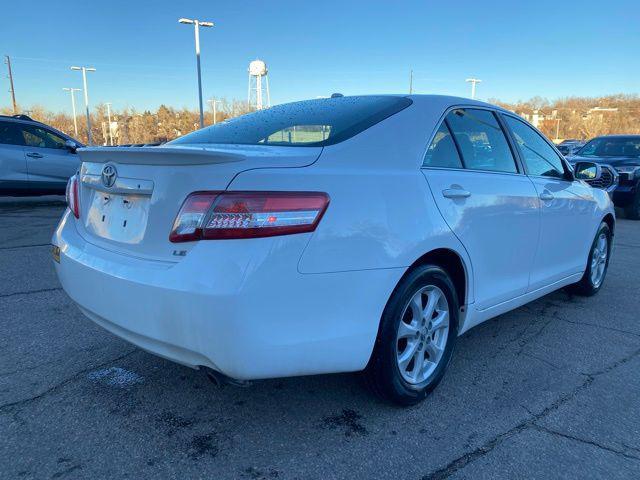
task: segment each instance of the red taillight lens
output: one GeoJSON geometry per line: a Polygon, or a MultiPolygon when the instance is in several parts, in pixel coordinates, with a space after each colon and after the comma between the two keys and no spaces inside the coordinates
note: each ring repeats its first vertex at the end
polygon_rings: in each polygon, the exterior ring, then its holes
{"type": "Polygon", "coordinates": [[[69,208],[76,218],[80,217],[79,195],[78,176],[74,175],[69,178],[66,188],[66,201],[69,208]]]}
{"type": "Polygon", "coordinates": [[[329,203],[329,198],[326,193],[312,192],[197,192],[190,195],[184,203],[174,223],[170,238],[173,243],[203,239],[229,239],[252,238],[310,232],[315,230],[329,203]]]}
{"type": "Polygon", "coordinates": [[[207,215],[214,201],[221,192],[197,192],[189,195],[183,204],[174,222],[169,238],[171,242],[182,242],[202,239],[202,226],[207,215]]]}

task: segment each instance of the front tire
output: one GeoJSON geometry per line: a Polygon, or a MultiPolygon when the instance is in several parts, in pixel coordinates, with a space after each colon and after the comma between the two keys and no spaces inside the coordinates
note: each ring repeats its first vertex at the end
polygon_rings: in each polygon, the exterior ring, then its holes
{"type": "Polygon", "coordinates": [[[452,281],[444,269],[434,265],[422,265],[411,270],[401,281],[393,293],[383,313],[373,354],[364,373],[366,382],[373,392],[388,401],[405,406],[413,405],[423,400],[440,382],[450,361],[457,338],[459,302],[452,281]]]}
{"type": "Polygon", "coordinates": [[[568,287],[570,292],[584,296],[593,296],[599,291],[603,284],[607,273],[611,248],[611,243],[612,235],[609,226],[604,222],[602,222],[592,244],[587,263],[587,267],[580,281],[568,287]]]}

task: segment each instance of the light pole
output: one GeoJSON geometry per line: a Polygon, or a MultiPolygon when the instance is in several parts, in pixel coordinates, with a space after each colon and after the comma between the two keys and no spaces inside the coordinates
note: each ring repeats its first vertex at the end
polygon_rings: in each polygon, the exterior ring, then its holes
{"type": "Polygon", "coordinates": [[[64,87],[63,89],[64,91],[68,91],[70,92],[72,108],[73,118],[75,136],[77,139],[78,135],[78,130],[76,113],[75,102],[75,93],[76,91],[80,91],[83,89],[76,88],[64,87]]]}
{"type": "Polygon", "coordinates": [[[216,124],[217,122],[217,109],[216,105],[223,102],[219,101],[221,100],[211,99],[210,98],[209,102],[212,106],[213,110],[213,124],[216,124]]]}
{"type": "Polygon", "coordinates": [[[110,108],[111,104],[110,102],[106,102],[105,104],[107,108],[108,122],[108,128],[109,140],[110,146],[113,146],[112,130],[111,125],[111,113],[110,108]]]}
{"type": "Polygon", "coordinates": [[[92,143],[91,127],[90,122],[90,116],[89,105],[87,84],[86,73],[87,71],[95,73],[96,69],[92,67],[80,66],[72,66],[70,70],[75,70],[82,71],[83,83],[84,93],[84,97],[86,112],[87,128],[88,140],[88,144],[91,145],[92,143]]]}
{"type": "Polygon", "coordinates": [[[214,23],[210,22],[202,21],[195,19],[180,18],[178,23],[187,24],[194,24],[195,45],[197,65],[198,88],[199,98],[200,122],[200,128],[204,128],[204,116],[202,92],[201,78],[200,55],[199,28],[200,26],[205,27],[213,27],[214,23]]]}
{"type": "Polygon", "coordinates": [[[483,81],[482,80],[475,78],[467,78],[466,81],[467,83],[471,83],[471,99],[475,99],[476,85],[477,83],[481,83],[483,81]]]}

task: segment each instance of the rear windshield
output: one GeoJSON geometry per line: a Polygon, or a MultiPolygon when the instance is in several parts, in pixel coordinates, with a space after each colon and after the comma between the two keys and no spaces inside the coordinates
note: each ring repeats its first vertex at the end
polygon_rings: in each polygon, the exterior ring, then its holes
{"type": "Polygon", "coordinates": [[[354,96],[312,100],[284,104],[231,119],[188,134],[168,143],[175,144],[237,144],[287,146],[327,146],[346,140],[405,108],[413,102],[409,98],[388,96],[354,96]]]}

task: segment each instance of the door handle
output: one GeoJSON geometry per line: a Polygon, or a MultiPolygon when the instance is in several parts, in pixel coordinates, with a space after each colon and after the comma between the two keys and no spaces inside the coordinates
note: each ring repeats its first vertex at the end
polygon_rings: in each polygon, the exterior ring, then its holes
{"type": "Polygon", "coordinates": [[[541,200],[546,201],[550,201],[554,199],[554,195],[547,191],[543,191],[539,196],[541,200]]]}
{"type": "Polygon", "coordinates": [[[465,190],[456,188],[456,189],[450,188],[452,189],[446,189],[442,191],[442,195],[446,198],[452,198],[450,199],[461,198],[467,198],[471,196],[470,192],[465,190]]]}
{"type": "Polygon", "coordinates": [[[42,158],[43,156],[42,154],[35,152],[31,152],[26,154],[28,157],[35,158],[42,158]]]}

